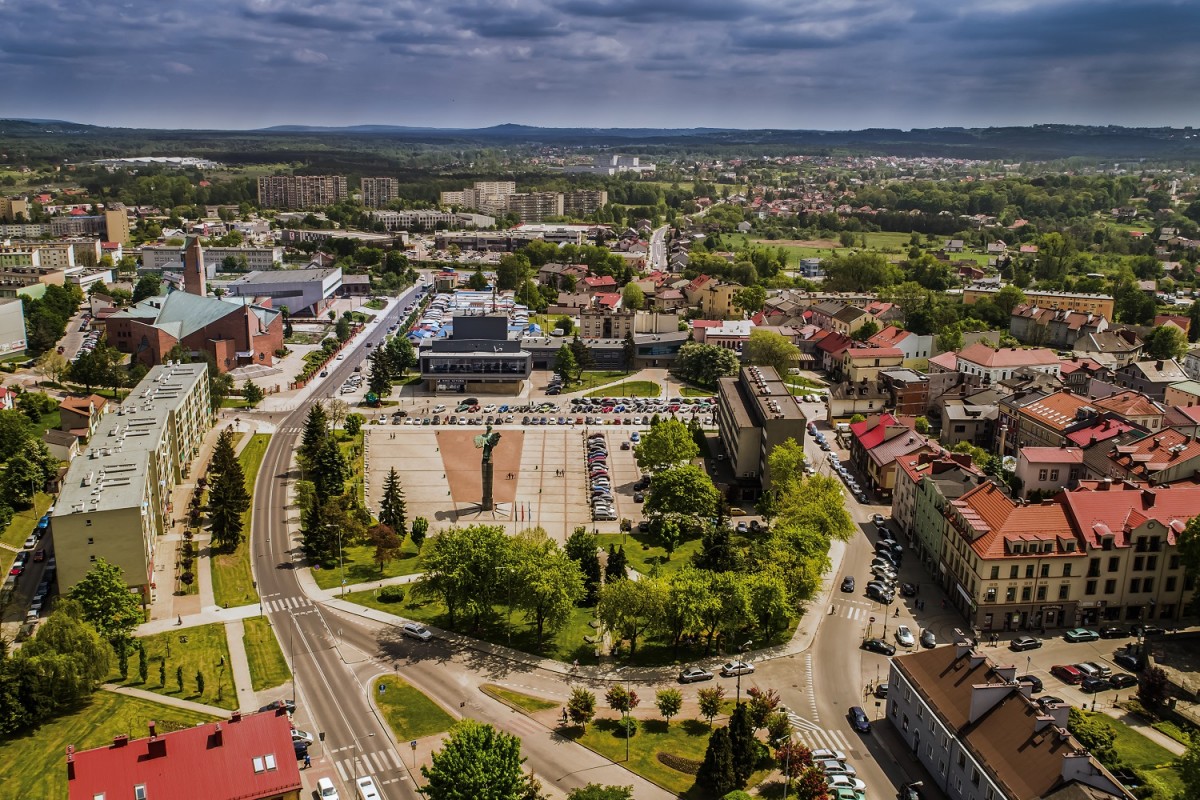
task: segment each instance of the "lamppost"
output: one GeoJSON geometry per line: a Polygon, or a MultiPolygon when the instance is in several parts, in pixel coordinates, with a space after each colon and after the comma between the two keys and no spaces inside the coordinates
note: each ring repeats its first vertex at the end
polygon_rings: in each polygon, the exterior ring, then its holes
{"type": "Polygon", "coordinates": [[[346,583],[344,568],[343,547],[343,533],[340,527],[337,532],[338,540],[338,555],[340,574],[341,595],[344,599],[346,583]]]}
{"type": "MultiPolygon", "coordinates": [[[[752,640],[748,640],[739,647],[739,661],[742,661],[741,657],[749,648],[753,644],[752,640]]],[[[742,671],[739,667],[737,678],[737,696],[736,705],[740,705],[740,682],[742,671]]]]}

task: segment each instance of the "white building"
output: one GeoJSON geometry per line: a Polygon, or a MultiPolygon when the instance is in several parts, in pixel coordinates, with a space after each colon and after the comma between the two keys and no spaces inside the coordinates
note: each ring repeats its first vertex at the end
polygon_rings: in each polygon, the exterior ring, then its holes
{"type": "MultiPolygon", "coordinates": [[[[203,248],[209,280],[213,278],[224,260],[232,257],[239,265],[239,269],[252,270],[272,270],[282,263],[284,256],[284,247],[208,247],[203,248]],[[245,266],[241,266],[244,258],[245,266]]],[[[158,245],[146,245],[141,250],[143,272],[161,272],[165,269],[173,271],[182,269],[184,246],[158,245]]]]}
{"type": "Polygon", "coordinates": [[[1008,379],[1017,370],[1024,367],[1058,377],[1060,370],[1060,360],[1054,351],[1043,348],[1004,348],[996,349],[985,343],[975,343],[958,352],[956,359],[956,371],[966,374],[980,376],[984,383],[993,383],[1008,379]]]}

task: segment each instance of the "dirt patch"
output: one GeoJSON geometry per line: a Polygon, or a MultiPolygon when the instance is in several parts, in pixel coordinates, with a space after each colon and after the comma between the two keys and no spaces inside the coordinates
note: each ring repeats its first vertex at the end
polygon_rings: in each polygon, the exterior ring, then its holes
{"type": "MultiPolygon", "coordinates": [[[[438,446],[453,499],[456,504],[479,503],[482,491],[481,458],[482,451],[474,446],[474,437],[482,433],[478,428],[466,431],[442,430],[437,432],[438,446]]],[[[493,497],[497,503],[512,503],[516,495],[524,435],[523,431],[502,430],[499,442],[492,452],[494,476],[493,497]]]]}

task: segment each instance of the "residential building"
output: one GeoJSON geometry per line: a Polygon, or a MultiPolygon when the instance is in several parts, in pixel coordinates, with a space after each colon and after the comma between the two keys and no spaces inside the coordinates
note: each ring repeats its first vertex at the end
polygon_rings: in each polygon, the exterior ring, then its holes
{"type": "Polygon", "coordinates": [[[740,354],[745,345],[749,340],[751,332],[754,328],[754,324],[749,320],[724,320],[714,326],[694,328],[696,342],[722,347],[740,354]]]}
{"type": "Polygon", "coordinates": [[[967,442],[973,445],[988,448],[995,441],[996,421],[998,417],[998,403],[989,391],[978,395],[947,400],[940,408],[941,422],[939,436],[939,441],[945,446],[951,448],[961,442],[967,442]]]}
{"type": "Polygon", "coordinates": [[[865,416],[879,413],[891,407],[893,395],[882,381],[863,381],[858,382],[842,381],[830,384],[828,391],[827,421],[832,425],[839,421],[845,421],[857,415],[865,416]]]}
{"type": "Polygon", "coordinates": [[[550,262],[539,268],[537,275],[538,283],[548,285],[560,290],[565,290],[569,287],[573,288],[588,276],[588,267],[583,264],[566,264],[550,262]]]}
{"type": "Polygon", "coordinates": [[[1032,700],[1029,684],[1017,682],[1017,666],[996,664],[961,641],[946,646],[900,655],[890,660],[886,718],[931,777],[933,791],[952,800],[1135,800],[1132,794],[1069,733],[1067,704],[1039,705],[1032,700]]]}
{"type": "Polygon", "coordinates": [[[437,210],[420,209],[416,210],[379,210],[371,212],[371,217],[375,222],[383,224],[387,231],[393,231],[413,229],[430,230],[448,228],[487,228],[495,226],[495,218],[485,215],[462,212],[455,213],[437,210]]]}
{"type": "Polygon", "coordinates": [[[388,177],[362,177],[360,186],[363,205],[368,208],[381,208],[399,197],[399,179],[388,177]]]}
{"type": "Polygon", "coordinates": [[[868,344],[877,347],[894,347],[901,351],[905,360],[920,359],[927,358],[933,354],[934,338],[931,334],[922,336],[905,330],[891,326],[887,326],[878,333],[868,339],[868,344]]]}
{"type": "Polygon", "coordinates": [[[556,192],[531,192],[509,194],[505,199],[505,211],[516,216],[521,223],[540,222],[552,217],[564,217],[564,194],[556,192]]]}
{"type": "Polygon", "coordinates": [[[1047,394],[1036,392],[1018,392],[1011,396],[1000,400],[998,404],[998,420],[1000,425],[998,449],[1002,455],[1014,455],[1018,449],[1033,446],[1058,447],[1066,441],[1066,433],[1077,424],[1095,418],[1097,414],[1096,408],[1085,399],[1064,390],[1047,394]]]}
{"type": "Polygon", "coordinates": [[[593,157],[592,165],[568,165],[563,168],[563,172],[569,174],[581,173],[605,175],[614,175],[626,172],[643,173],[655,171],[656,167],[653,163],[641,163],[639,157],[634,156],[611,154],[599,154],[593,157]]]}
{"type": "Polygon", "coordinates": [[[291,737],[292,723],[284,710],[243,715],[235,710],[229,719],[205,723],[176,731],[157,733],[155,722],[149,721],[149,737],[135,740],[121,733],[109,745],[79,752],[68,746],[66,758],[69,800],[187,798],[204,798],[208,800],[300,800],[303,787],[291,737]]]}
{"type": "Polygon", "coordinates": [[[856,383],[863,381],[873,382],[877,380],[882,370],[901,367],[905,354],[897,347],[863,347],[851,346],[844,351],[841,367],[841,376],[846,380],[856,383]]]}
{"type": "Polygon", "coordinates": [[[608,194],[606,190],[577,190],[563,193],[563,209],[566,216],[577,217],[585,217],[593,215],[601,208],[608,205],[608,194]]]}
{"type": "Polygon", "coordinates": [[[69,462],[75,458],[79,451],[80,447],[79,439],[71,433],[51,428],[44,433],[42,438],[51,454],[60,461],[69,462]]]}
{"type": "Polygon", "coordinates": [[[774,448],[790,439],[803,446],[807,421],[798,403],[773,367],[748,366],[741,369],[736,377],[721,378],[718,382],[716,415],[719,435],[734,475],[731,491],[740,499],[753,499],[772,487],[768,456],[774,448]]]}
{"type": "Polygon", "coordinates": [[[110,202],[105,205],[104,216],[105,240],[124,244],[129,243],[131,230],[129,215],[129,210],[123,204],[116,202],[110,202]]]}
{"type": "MultiPolygon", "coordinates": [[[[1107,319],[1113,319],[1114,297],[1106,295],[1034,290],[1023,290],[1028,303],[1042,308],[1065,309],[1102,315],[1107,319]]],[[[963,288],[963,304],[972,305],[981,298],[990,298],[999,292],[1002,287],[999,283],[977,283],[963,288]]]]}
{"type": "Polygon", "coordinates": [[[984,479],[983,474],[973,465],[969,454],[951,453],[939,448],[933,448],[916,456],[897,459],[897,468],[892,503],[892,517],[894,522],[908,538],[910,548],[931,573],[935,574],[941,557],[945,527],[945,508],[948,501],[956,499],[984,479]]]}
{"type": "Polygon", "coordinates": [[[258,178],[258,205],[268,208],[291,209],[305,209],[331,205],[348,198],[346,176],[330,175],[291,175],[289,176],[263,176],[258,178]]]}
{"type": "Polygon", "coordinates": [[[1054,495],[1064,489],[1072,490],[1085,475],[1084,452],[1079,447],[1024,447],[1018,452],[1015,474],[1019,488],[1018,496],[1024,500],[1034,494],[1037,498],[1054,495]]]}
{"type": "Polygon", "coordinates": [[[71,463],[63,480],[63,489],[51,513],[60,588],[66,593],[101,558],[120,568],[129,587],[149,603],[156,586],[154,555],[161,535],[166,532],[171,512],[171,491],[185,477],[211,420],[208,375],[205,363],[159,365],[150,370],[117,410],[102,417],[85,451],[71,463]]]}
{"type": "Polygon", "coordinates": [[[855,306],[847,305],[831,317],[830,325],[833,330],[848,336],[852,336],[869,321],[874,321],[874,317],[869,312],[855,306]]]}
{"type": "Polygon", "coordinates": [[[1179,362],[1172,360],[1140,361],[1131,363],[1116,370],[1114,380],[1117,386],[1141,392],[1151,399],[1160,402],[1164,400],[1166,388],[1170,385],[1187,379],[1188,377],[1179,362]]]}
{"type": "Polygon", "coordinates": [[[262,298],[270,298],[269,306],[278,309],[286,307],[291,315],[319,317],[325,313],[339,294],[342,285],[343,275],[340,267],[259,271],[253,271],[229,283],[226,288],[230,296],[242,298],[249,302],[262,302],[262,298]]]}
{"type": "Polygon", "coordinates": [[[63,399],[59,405],[61,431],[70,433],[85,443],[90,440],[100,422],[109,409],[108,400],[98,395],[93,394],[84,396],[69,396],[63,399]]]}
{"type": "Polygon", "coordinates": [[[0,197],[0,220],[6,222],[19,224],[24,222],[29,219],[30,209],[28,199],[24,197],[0,197]]]}
{"type": "Polygon", "coordinates": [[[1081,337],[1102,333],[1109,328],[1108,320],[1102,315],[1063,309],[1042,308],[1035,305],[1020,304],[1014,307],[1010,315],[1009,328],[1010,334],[1024,344],[1043,346],[1060,349],[1072,349],[1081,337]]]}
{"type": "Polygon", "coordinates": [[[1090,382],[1094,379],[1105,381],[1111,379],[1111,371],[1109,367],[1090,357],[1075,355],[1068,359],[1062,360],[1060,364],[1060,378],[1066,387],[1077,394],[1087,395],[1090,382]]]}
{"type": "Polygon", "coordinates": [[[624,309],[607,309],[593,306],[579,310],[579,334],[582,339],[621,339],[634,332],[636,312],[624,309]]]}
{"type": "Polygon", "coordinates": [[[1200,381],[1190,379],[1169,385],[1164,392],[1164,405],[1168,407],[1175,406],[1191,407],[1200,405],[1200,381]]]}
{"type": "Polygon", "coordinates": [[[1185,355],[1183,365],[1187,377],[1196,380],[1200,380],[1200,345],[1193,345],[1185,355]]]}
{"type": "Polygon", "coordinates": [[[886,501],[890,501],[896,482],[897,460],[907,457],[914,457],[920,453],[933,451],[933,446],[929,440],[898,420],[890,413],[885,412],[850,425],[850,458],[857,470],[865,477],[867,484],[862,488],[869,489],[886,501]]]}
{"type": "Polygon", "coordinates": [[[1151,431],[1156,431],[1163,427],[1165,416],[1165,407],[1141,393],[1130,389],[1090,401],[1091,405],[1101,413],[1110,412],[1129,422],[1136,423],[1151,431]]]}
{"type": "Polygon", "coordinates": [[[903,367],[882,368],[878,373],[878,380],[891,395],[890,406],[898,416],[925,416],[931,407],[930,388],[930,379],[928,375],[903,367]]]}
{"type": "Polygon", "coordinates": [[[734,295],[743,287],[736,284],[723,283],[719,280],[706,275],[700,275],[685,285],[682,290],[689,303],[697,307],[702,317],[710,319],[733,319],[742,317],[740,310],[736,309],[733,302],[734,295]]]}
{"type": "Polygon", "coordinates": [[[20,299],[0,297],[0,358],[6,358],[23,354],[27,348],[26,330],[23,312],[23,303],[20,299]]]}
{"type": "Polygon", "coordinates": [[[1127,479],[1158,486],[1184,481],[1200,482],[1200,442],[1193,436],[1175,429],[1165,429],[1139,438],[1098,446],[1097,458],[1089,460],[1088,477],[1097,478],[1127,479]]]}
{"type": "Polygon", "coordinates": [[[1088,355],[1112,369],[1120,368],[1139,359],[1143,349],[1143,342],[1134,331],[1122,328],[1118,330],[1109,330],[1099,333],[1086,333],[1074,342],[1071,348],[1075,353],[1088,355]]]}
{"type": "MultiPolygon", "coordinates": [[[[217,272],[242,272],[277,269],[283,264],[284,248],[276,246],[268,247],[247,246],[229,247],[217,247],[205,246],[204,250],[206,278],[210,280],[216,277],[217,272]]],[[[146,245],[141,248],[142,264],[138,272],[156,272],[181,270],[184,259],[184,248],[174,246],[146,245]]]]}
{"type": "Polygon", "coordinates": [[[956,358],[957,371],[972,375],[980,376],[984,383],[1000,381],[1011,377],[1018,368],[1025,367],[1051,375],[1058,376],[1060,363],[1055,351],[1043,348],[993,348],[985,344],[978,343],[969,346],[958,352],[956,358]]]}

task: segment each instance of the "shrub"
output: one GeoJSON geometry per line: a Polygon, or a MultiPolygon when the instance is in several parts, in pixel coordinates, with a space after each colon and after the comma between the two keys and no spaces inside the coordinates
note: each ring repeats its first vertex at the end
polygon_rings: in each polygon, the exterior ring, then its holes
{"type": "Polygon", "coordinates": [[[656,754],[657,760],[669,768],[685,774],[694,775],[699,771],[700,762],[685,758],[671,753],[660,752],[656,754]]]}
{"type": "Polygon", "coordinates": [[[386,586],[379,590],[378,595],[379,601],[387,603],[395,603],[403,601],[405,595],[401,586],[386,586]]]}

